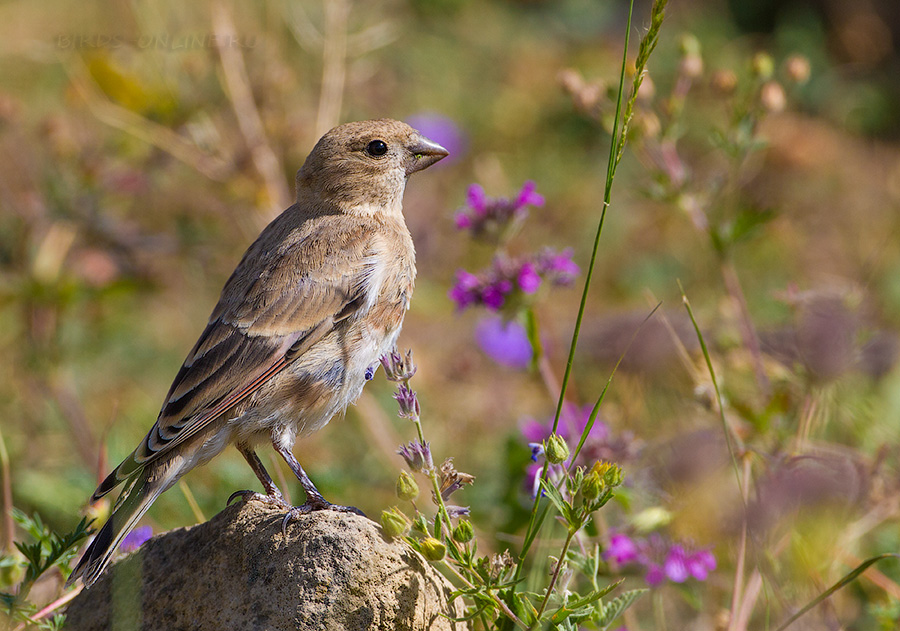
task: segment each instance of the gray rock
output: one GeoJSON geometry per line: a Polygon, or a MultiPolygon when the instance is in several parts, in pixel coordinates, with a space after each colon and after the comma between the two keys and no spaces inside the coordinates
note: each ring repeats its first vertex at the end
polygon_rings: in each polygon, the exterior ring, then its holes
{"type": "Polygon", "coordinates": [[[355,514],[319,511],[290,522],[286,540],[281,531],[282,512],[258,502],[236,503],[203,524],[166,533],[150,540],[137,552],[110,567],[95,584],[72,601],[67,612],[66,631],[133,630],[308,630],[466,630],[466,624],[452,622],[440,614],[462,615],[460,603],[447,604],[452,585],[425,560],[401,541],[386,541],[376,523],[355,514]]]}

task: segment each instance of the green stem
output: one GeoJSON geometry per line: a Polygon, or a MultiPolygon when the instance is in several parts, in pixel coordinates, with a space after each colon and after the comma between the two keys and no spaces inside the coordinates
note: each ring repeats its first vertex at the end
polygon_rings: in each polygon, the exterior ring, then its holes
{"type": "Polygon", "coordinates": [[[0,477],[2,477],[2,508],[3,512],[2,523],[2,542],[0,542],[4,554],[10,554],[14,548],[14,525],[12,515],[12,510],[13,506],[12,501],[11,477],[9,456],[2,433],[0,431],[0,477]]]}
{"type": "MultiPolygon", "coordinates": [[[[600,241],[607,211],[611,198],[611,190],[616,167],[619,144],[625,142],[624,136],[619,136],[619,124],[624,96],[625,75],[634,1],[630,0],[624,47],[620,72],[618,95],[611,140],[603,205],[594,240],[590,262],[587,271],[561,386],[552,428],[553,434],[557,431],[574,362],[574,357],[581,329],[594,270],[598,254],[600,241]]],[[[523,546],[516,569],[515,580],[520,578],[526,556],[546,515],[546,509],[538,516],[541,499],[541,494],[537,492],[532,508],[523,546]]],[[[540,474],[542,480],[546,480],[549,463],[546,459],[540,474]]]]}
{"type": "MultiPolygon", "coordinates": [[[[432,488],[437,504],[442,524],[441,534],[448,545],[448,551],[454,562],[467,569],[475,579],[480,578],[472,567],[467,555],[461,552],[452,537],[450,527],[451,521],[440,491],[440,484],[436,468],[432,466],[427,474],[432,484],[432,488]]],[[[518,626],[524,629],[528,628],[503,601],[491,590],[489,596],[503,613],[518,626]]],[[[450,563],[444,561],[444,565],[462,582],[469,588],[473,587],[472,582],[468,579],[450,563]]],[[[420,417],[416,416],[413,420],[419,441],[423,446],[426,442],[420,417]]],[[[409,388],[409,383],[407,379],[404,383],[409,388]]]]}
{"type": "Polygon", "coordinates": [[[542,615],[546,608],[553,590],[557,581],[566,557],[568,550],[576,533],[570,529],[567,536],[558,561],[555,568],[543,600],[537,614],[537,621],[535,624],[539,623],[542,615]]]}

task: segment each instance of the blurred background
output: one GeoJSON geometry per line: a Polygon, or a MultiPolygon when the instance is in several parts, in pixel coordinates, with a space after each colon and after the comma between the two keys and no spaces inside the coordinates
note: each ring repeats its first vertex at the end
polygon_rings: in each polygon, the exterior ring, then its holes
{"type": "MultiPolygon", "coordinates": [[[[171,380],[203,327],[224,282],[260,229],[292,201],[294,174],[321,133],[340,122],[381,117],[405,119],[452,151],[451,157],[411,180],[404,209],[418,252],[418,288],[399,343],[413,351],[420,370],[413,381],[436,460],[453,455],[457,468],[478,478],[453,501],[468,506],[487,546],[517,548],[529,501],[529,442],[551,418],[602,205],[614,92],[624,40],[627,5],[621,1],[461,0],[146,3],[24,2],[0,3],[0,427],[13,505],[64,531],[74,526],[99,478],[129,453],[152,425],[171,380]],[[505,246],[509,256],[569,247],[582,271],[573,284],[529,296],[545,354],[537,371],[476,339],[475,331],[490,314],[482,306],[460,310],[448,296],[460,268],[474,273],[490,264],[495,248],[477,241],[454,220],[473,182],[492,197],[514,197],[528,179],[544,198],[505,246]]],[[[743,443],[758,584],[743,590],[747,622],[802,604],[869,555],[898,550],[900,255],[900,7],[895,1],[697,2],[672,2],[638,105],[602,236],[569,397],[574,406],[593,404],[642,320],[660,300],[663,306],[637,333],[601,409],[595,457],[616,459],[629,477],[621,503],[604,511],[596,535],[657,536],[714,552],[719,568],[704,581],[666,582],[636,608],[627,628],[654,628],[652,603],[668,613],[670,628],[720,628],[732,607],[740,501],[711,385],[677,282],[681,280],[711,351],[724,394],[727,422],[743,443]]],[[[413,427],[397,415],[391,385],[378,375],[357,405],[294,451],[325,496],[375,515],[394,502],[398,444],[413,439],[413,427]]],[[[880,565],[813,615],[816,628],[893,628],[900,611],[900,568],[880,565]]],[[[184,480],[206,519],[221,509],[230,492],[257,484],[242,458],[232,449],[184,480]]],[[[176,487],[159,499],[145,520],[157,532],[197,521],[185,493],[176,487]]],[[[630,50],[646,26],[649,3],[637,2],[630,50]]],[[[628,564],[616,569],[637,587],[646,577],[628,564]]]]}

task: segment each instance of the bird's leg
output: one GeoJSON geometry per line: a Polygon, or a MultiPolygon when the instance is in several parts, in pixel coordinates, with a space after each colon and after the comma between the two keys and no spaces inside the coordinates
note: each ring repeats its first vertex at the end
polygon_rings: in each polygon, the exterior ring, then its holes
{"type": "Polygon", "coordinates": [[[291,450],[283,447],[275,443],[274,448],[285,460],[298,479],[306,495],[306,501],[303,505],[293,508],[286,514],[282,524],[282,530],[285,535],[287,524],[293,519],[316,510],[330,510],[342,512],[350,512],[365,516],[360,510],[354,507],[331,504],[322,496],[293,454],[291,450]]]}
{"type": "Polygon", "coordinates": [[[245,458],[251,468],[264,487],[266,493],[262,494],[248,490],[237,491],[230,496],[227,502],[229,505],[236,497],[241,497],[243,501],[257,500],[281,508],[291,509],[292,507],[284,498],[282,492],[277,487],[253,449],[245,444],[240,443],[235,446],[245,458]]]}

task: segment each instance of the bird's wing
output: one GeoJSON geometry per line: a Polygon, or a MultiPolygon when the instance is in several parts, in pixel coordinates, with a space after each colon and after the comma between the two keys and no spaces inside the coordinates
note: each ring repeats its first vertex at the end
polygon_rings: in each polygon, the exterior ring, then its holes
{"type": "Polygon", "coordinates": [[[366,279],[371,272],[373,239],[370,227],[361,225],[349,230],[344,224],[341,230],[325,231],[327,238],[296,238],[271,253],[258,245],[266,240],[261,238],[252,246],[228,282],[206,328],[175,378],[157,421],[140,445],[96,490],[95,498],[102,496],[148,463],[169,452],[249,396],[364,304],[366,279]]]}

